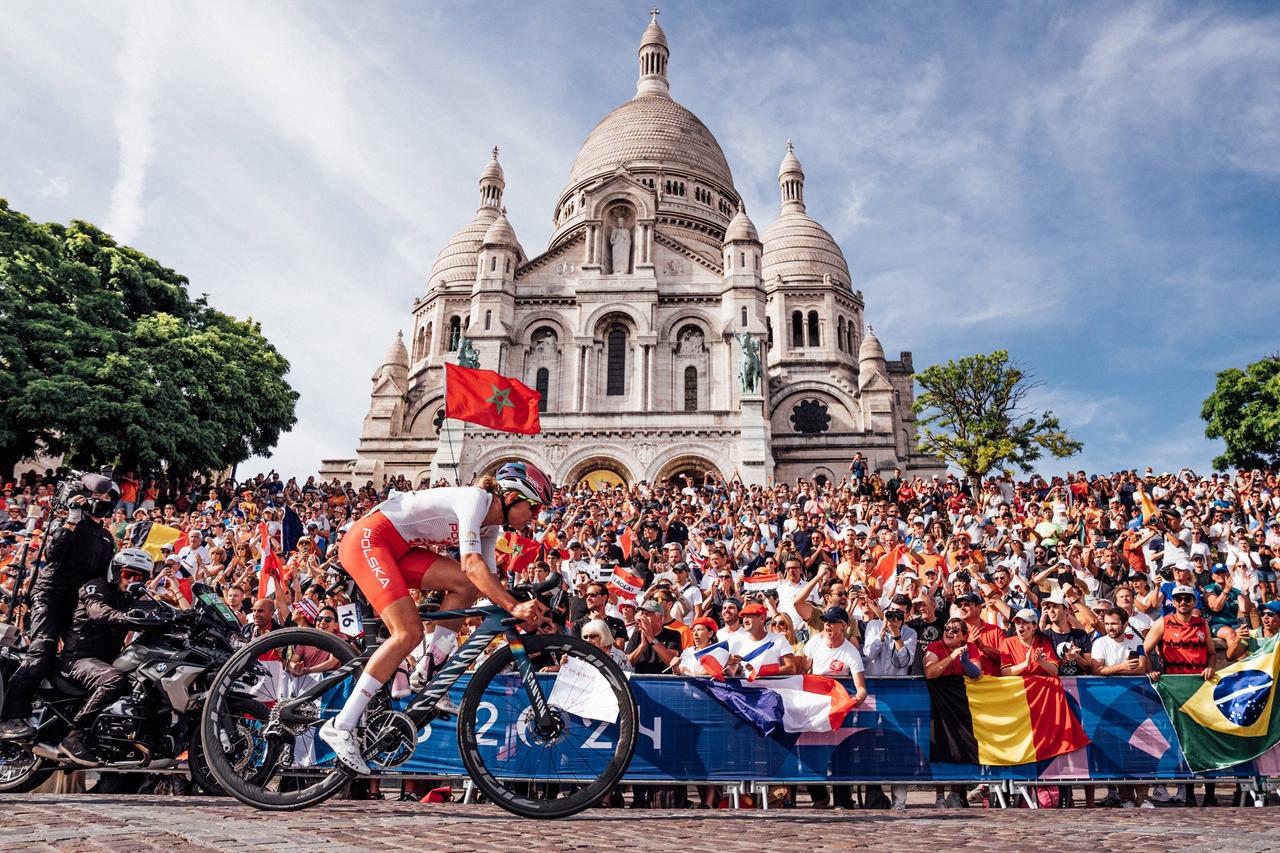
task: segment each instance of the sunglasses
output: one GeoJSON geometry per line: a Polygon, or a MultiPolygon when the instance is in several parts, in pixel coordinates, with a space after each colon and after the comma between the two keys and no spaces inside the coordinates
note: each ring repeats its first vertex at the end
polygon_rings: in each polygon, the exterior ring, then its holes
{"type": "Polygon", "coordinates": [[[1184,594],[1181,594],[1173,596],[1173,600],[1176,602],[1194,602],[1195,598],[1193,595],[1184,594]]]}
{"type": "Polygon", "coordinates": [[[583,634],[582,638],[589,641],[598,641],[603,640],[602,635],[596,634],[583,634]]]}
{"type": "Polygon", "coordinates": [[[789,627],[785,621],[777,620],[771,623],[771,627],[781,627],[785,628],[789,627]]]}
{"type": "Polygon", "coordinates": [[[336,618],[329,616],[325,616],[317,618],[317,624],[322,624],[336,622],[336,618]]]}
{"type": "Polygon", "coordinates": [[[143,579],[145,576],[142,572],[135,570],[125,569],[120,572],[122,578],[126,580],[135,581],[143,579]]]}
{"type": "Polygon", "coordinates": [[[587,592],[585,596],[589,598],[592,597],[601,597],[605,594],[597,592],[587,592]]]}
{"type": "Polygon", "coordinates": [[[960,634],[961,630],[957,628],[953,628],[949,627],[944,629],[943,633],[948,635],[955,634],[960,634]]]}

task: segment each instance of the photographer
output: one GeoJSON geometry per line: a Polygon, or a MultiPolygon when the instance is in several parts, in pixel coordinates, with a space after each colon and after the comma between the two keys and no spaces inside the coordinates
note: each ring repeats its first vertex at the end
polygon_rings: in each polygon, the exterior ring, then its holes
{"type": "Polygon", "coordinates": [[[29,644],[26,655],[6,686],[3,718],[0,722],[0,739],[29,737],[34,731],[27,720],[31,713],[31,699],[38,684],[54,667],[59,644],[70,627],[77,603],[77,591],[89,580],[106,576],[114,550],[114,540],[102,523],[114,510],[118,492],[110,478],[86,473],[79,479],[79,493],[68,499],[66,520],[49,534],[45,556],[46,563],[30,589],[30,607],[29,644]]]}

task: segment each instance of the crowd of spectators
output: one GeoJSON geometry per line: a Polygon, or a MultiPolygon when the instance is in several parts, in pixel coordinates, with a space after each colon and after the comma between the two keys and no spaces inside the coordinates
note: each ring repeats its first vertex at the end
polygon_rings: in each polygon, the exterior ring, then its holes
{"type": "MultiPolygon", "coordinates": [[[[1264,469],[1223,474],[1126,472],[1046,478],[991,477],[977,489],[955,475],[918,477],[897,470],[874,473],[856,457],[845,479],[750,486],[712,479],[593,489],[585,483],[566,484],[523,533],[542,544],[540,558],[512,573],[510,582],[537,581],[556,571],[565,579],[549,629],[570,631],[608,650],[625,670],[703,676],[695,651],[724,640],[730,646],[729,675],[747,672],[742,651],[769,638],[777,648],[780,673],[812,673],[851,678],[855,702],[866,696],[865,676],[1118,675],[1189,673],[1205,676],[1280,631],[1280,476],[1264,469]],[[644,590],[632,600],[608,582],[617,570],[638,577],[644,590]],[[1204,648],[1185,642],[1203,625],[1204,648]]],[[[198,478],[182,483],[118,472],[122,501],[107,526],[120,547],[133,543],[147,521],[179,529],[186,536],[151,582],[155,593],[182,607],[185,579],[211,584],[240,617],[247,637],[290,623],[338,630],[336,615],[345,602],[335,549],[347,523],[369,511],[391,490],[440,485],[395,478],[377,484],[259,476],[244,480],[198,478]],[[279,552],[286,507],[301,521],[302,533],[286,557],[282,583],[269,597],[258,597],[263,525],[279,552]]],[[[22,554],[30,578],[57,474],[50,471],[7,484],[0,499],[0,580],[7,614],[22,554]]],[[[1126,786],[1108,792],[1101,804],[1133,807],[1161,800],[1195,801],[1189,788],[1176,793],[1126,786]]],[[[841,792],[809,791],[815,806],[845,805],[841,792]]],[[[938,805],[963,805],[963,790],[937,790],[938,805]]],[[[903,808],[906,791],[895,786],[890,803],[903,808]]],[[[1203,803],[1217,803],[1209,785],[1203,803]]]]}

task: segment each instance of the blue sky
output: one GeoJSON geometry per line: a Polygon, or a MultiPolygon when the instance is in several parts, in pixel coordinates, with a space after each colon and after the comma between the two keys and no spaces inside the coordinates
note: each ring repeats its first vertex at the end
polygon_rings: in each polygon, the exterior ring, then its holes
{"type": "MultiPolygon", "coordinates": [[[[808,210],[837,237],[889,356],[911,349],[917,365],[1005,347],[1043,381],[1036,403],[1052,408],[1086,447],[1080,458],[1044,468],[1205,467],[1219,449],[1205,439],[1197,413],[1217,370],[1280,350],[1280,11],[1273,4],[1143,3],[688,3],[663,3],[673,94],[717,134],[754,221],[762,231],[777,213],[776,167],[790,138],[806,170],[808,210]]],[[[546,246],[554,205],[579,145],[597,121],[634,92],[636,47],[651,3],[72,3],[12,5],[0,30],[0,197],[39,220],[89,219],[187,276],[223,310],[255,317],[292,363],[300,423],[270,458],[241,467],[311,474],[321,457],[350,456],[368,400],[369,377],[410,310],[440,247],[475,211],[478,176],[494,143],[501,146],[510,219],[530,255],[546,246]]]]}

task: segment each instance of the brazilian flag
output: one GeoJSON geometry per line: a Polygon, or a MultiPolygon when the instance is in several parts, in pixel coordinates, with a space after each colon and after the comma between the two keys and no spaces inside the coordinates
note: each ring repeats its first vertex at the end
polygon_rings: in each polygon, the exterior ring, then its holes
{"type": "Polygon", "coordinates": [[[1187,764],[1194,771],[1224,769],[1256,758],[1280,741],[1280,702],[1276,701],[1276,683],[1280,673],[1279,636],[1263,640],[1257,651],[1245,659],[1221,670],[1210,682],[1193,675],[1165,675],[1155,685],[1177,732],[1187,764]]]}

